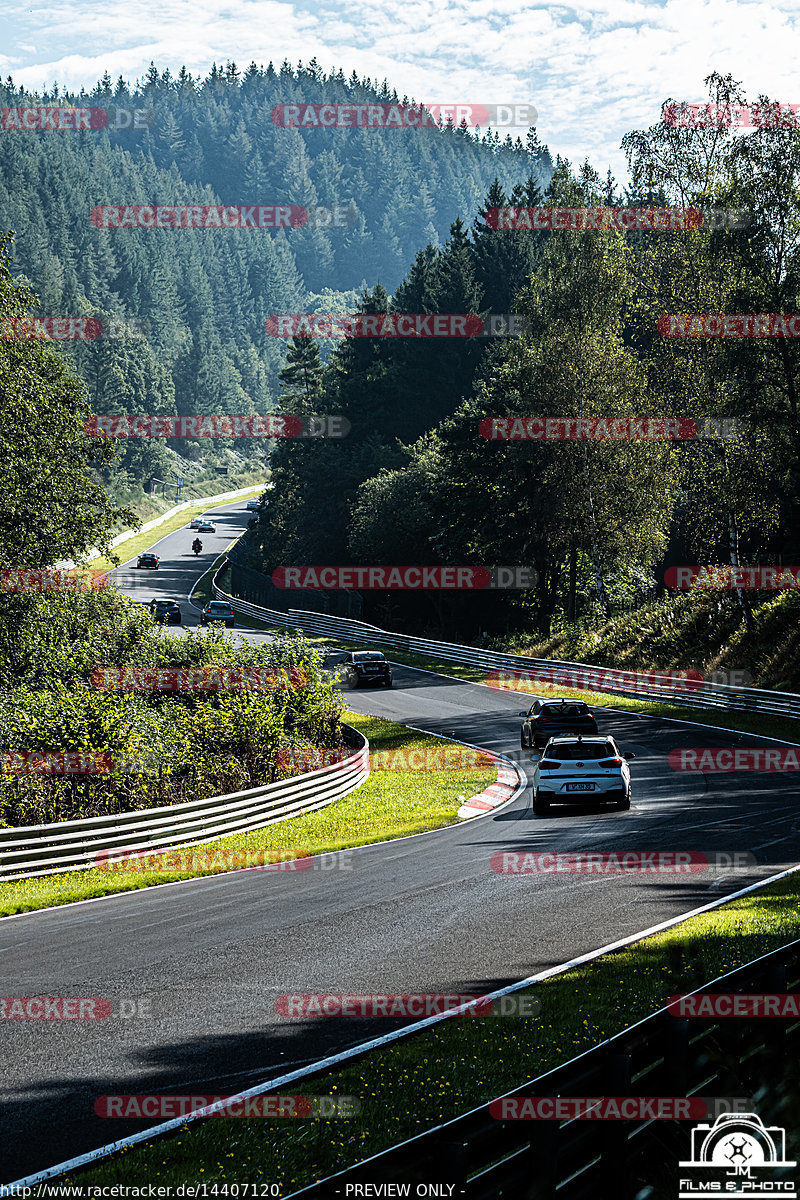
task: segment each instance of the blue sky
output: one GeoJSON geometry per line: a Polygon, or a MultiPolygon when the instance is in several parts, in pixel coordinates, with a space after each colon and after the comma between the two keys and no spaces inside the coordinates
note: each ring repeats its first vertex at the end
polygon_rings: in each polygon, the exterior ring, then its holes
{"type": "Polygon", "coordinates": [[[668,0],[660,4],[635,0],[591,0],[575,5],[549,5],[536,0],[389,0],[352,4],[323,0],[313,4],[273,0],[116,0],[28,0],[24,7],[0,15],[0,73],[35,90],[56,80],[70,87],[91,86],[105,71],[132,81],[143,76],[151,61],[174,72],[184,63],[193,74],[205,74],[213,62],[260,63],[317,59],[323,69],[338,67],[380,80],[386,77],[399,92],[425,102],[532,103],[539,110],[538,133],[551,149],[577,163],[587,156],[602,175],[610,165],[619,182],[628,178],[620,141],[626,131],[655,123],[667,96],[690,101],[704,99],[703,78],[713,69],[734,74],[752,100],[762,91],[786,103],[800,102],[799,0],[768,3],[733,0],[668,0]]]}

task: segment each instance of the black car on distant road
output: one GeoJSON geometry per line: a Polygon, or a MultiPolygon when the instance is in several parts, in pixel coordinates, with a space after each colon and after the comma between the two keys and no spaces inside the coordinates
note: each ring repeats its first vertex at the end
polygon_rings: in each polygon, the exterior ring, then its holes
{"type": "Polygon", "coordinates": [[[564,734],[598,735],[598,730],[596,720],[585,702],[579,699],[565,697],[556,699],[536,699],[528,712],[523,711],[519,714],[523,719],[520,738],[522,748],[542,749],[551,737],[564,734]]]}
{"type": "Polygon", "coordinates": [[[137,564],[137,568],[147,568],[158,569],[160,560],[158,556],[149,552],[138,555],[137,564]]]}
{"type": "Polygon", "coordinates": [[[176,624],[180,625],[182,621],[181,609],[176,601],[171,599],[153,599],[148,606],[150,611],[157,621],[170,624],[176,624]]]}
{"type": "Polygon", "coordinates": [[[347,687],[354,688],[363,683],[381,684],[386,687],[391,688],[393,684],[391,666],[381,651],[355,651],[347,654],[343,661],[343,673],[347,687]]]}

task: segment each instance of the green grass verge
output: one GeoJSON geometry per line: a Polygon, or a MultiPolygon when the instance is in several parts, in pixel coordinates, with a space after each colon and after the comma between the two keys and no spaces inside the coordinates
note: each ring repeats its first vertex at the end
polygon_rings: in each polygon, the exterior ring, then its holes
{"type": "MultiPolygon", "coordinates": [[[[123,562],[148,550],[165,536],[189,524],[194,516],[204,513],[208,507],[208,498],[192,504],[187,508],[150,530],[140,533],[113,548],[123,562]]],[[[113,569],[115,564],[106,556],[100,556],[89,561],[88,565],[102,570],[113,569]]],[[[252,496],[259,496],[264,490],[265,484],[254,485],[247,493],[243,493],[240,499],[245,501],[252,496]]]]}
{"type": "MultiPolygon", "coordinates": [[[[233,852],[276,851],[299,857],[392,839],[446,826],[457,820],[457,811],[464,798],[476,794],[496,780],[496,769],[468,768],[452,771],[375,771],[358,790],[320,810],[292,818],[249,833],[221,838],[185,853],[203,855],[203,868],[186,871],[125,871],[95,868],[0,885],[0,915],[4,916],[204,875],[219,874],[226,870],[224,855],[233,852]],[[217,865],[208,857],[219,854],[217,865]]],[[[342,719],[365,734],[372,750],[416,750],[453,745],[443,739],[416,733],[399,724],[347,712],[342,719]]]]}
{"type": "Polygon", "coordinates": [[[537,1018],[489,1017],[453,1019],[363,1057],[360,1061],[281,1090],[286,1094],[356,1096],[363,1108],[354,1118],[305,1120],[212,1119],[182,1127],[175,1135],[123,1152],[85,1171],[70,1173],[69,1180],[83,1185],[123,1183],[142,1178],[157,1184],[259,1182],[279,1183],[284,1194],[489,1100],[566,1061],[663,1006],[671,995],[686,991],[800,937],[800,875],[794,874],[757,892],[541,984],[530,991],[542,1004],[537,1018]]]}

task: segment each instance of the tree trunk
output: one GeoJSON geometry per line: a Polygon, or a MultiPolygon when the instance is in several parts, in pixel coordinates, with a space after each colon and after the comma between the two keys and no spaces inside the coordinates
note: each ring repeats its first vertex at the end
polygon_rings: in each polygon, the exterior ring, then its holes
{"type": "Polygon", "coordinates": [[[583,459],[583,470],[592,541],[592,550],[598,594],[600,599],[606,621],[610,620],[611,616],[610,605],[604,580],[603,569],[598,540],[596,519],[588,471],[588,449],[584,444],[583,459]]]}
{"type": "MultiPolygon", "coordinates": [[[[734,514],[729,512],[728,519],[729,553],[731,565],[735,568],[740,567],[738,549],[738,531],[734,514]]],[[[751,611],[749,603],[742,588],[736,587],[736,597],[744,618],[746,630],[750,630],[753,624],[751,611]]]]}
{"type": "Polygon", "coordinates": [[[570,541],[569,566],[568,587],[567,610],[567,619],[568,623],[573,624],[576,618],[576,575],[577,555],[574,537],[570,541]]]}
{"type": "MultiPolygon", "coordinates": [[[[606,621],[610,620],[611,614],[610,606],[606,589],[597,533],[597,524],[589,478],[588,461],[588,447],[584,441],[583,450],[583,472],[592,543],[592,551],[598,592],[606,621]]],[[[584,397],[585,385],[583,375],[583,368],[581,364],[581,392],[579,400],[579,417],[582,418],[584,413],[584,397]]]]}

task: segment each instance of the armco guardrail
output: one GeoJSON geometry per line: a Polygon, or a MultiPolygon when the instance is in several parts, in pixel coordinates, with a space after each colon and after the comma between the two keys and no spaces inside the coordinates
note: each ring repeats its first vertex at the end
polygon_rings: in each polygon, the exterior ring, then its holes
{"type": "MultiPolygon", "coordinates": [[[[287,1195],[286,1200],[316,1200],[359,1195],[430,1195],[433,1182],[443,1187],[436,1195],[463,1197],[467,1200],[594,1200],[602,1195],[624,1200],[652,1194],[678,1196],[677,1173],[680,1160],[689,1157],[691,1121],[629,1120],[503,1120],[492,1116],[488,1103],[337,1173],[287,1195]],[[668,1184],[662,1191],[651,1191],[655,1179],[668,1184]]],[[[797,1051],[800,1040],[800,1020],[789,1018],[710,1019],[675,1017],[664,1009],[566,1063],[510,1091],[504,1096],[573,1097],[676,1097],[741,1100],[746,1112],[755,1093],[769,1084],[769,1107],[786,1087],[785,1110],[773,1114],[781,1121],[792,1115],[797,1051]]],[[[800,985],[800,943],[794,942],[709,983],[697,992],[750,993],[797,993],[800,985]]]]}
{"type": "Polygon", "coordinates": [[[226,835],[248,832],[327,805],[357,789],[370,774],[369,744],[361,733],[345,725],[344,730],[353,751],[343,762],[282,781],[236,793],[176,805],[43,825],[0,829],[0,881],[19,880],[96,866],[98,856],[110,851],[164,852],[199,845],[226,835]]]}
{"type": "MultiPolygon", "coordinates": [[[[800,694],[755,688],[743,688],[688,679],[682,682],[664,675],[662,684],[657,675],[639,672],[635,688],[624,681],[634,673],[592,665],[494,653],[463,645],[391,633],[361,621],[327,616],[317,613],[292,609],[285,613],[241,601],[222,590],[217,583],[224,565],[212,584],[214,597],[228,601],[240,614],[254,617],[279,627],[298,628],[308,633],[373,644],[481,668],[493,673],[504,672],[526,674],[546,671],[549,681],[573,689],[581,687],[574,679],[578,673],[587,684],[594,682],[598,690],[610,694],[703,709],[715,708],[727,711],[749,712],[800,719],[800,694]]],[[[514,681],[510,677],[508,684],[512,691],[514,681]]]]}

